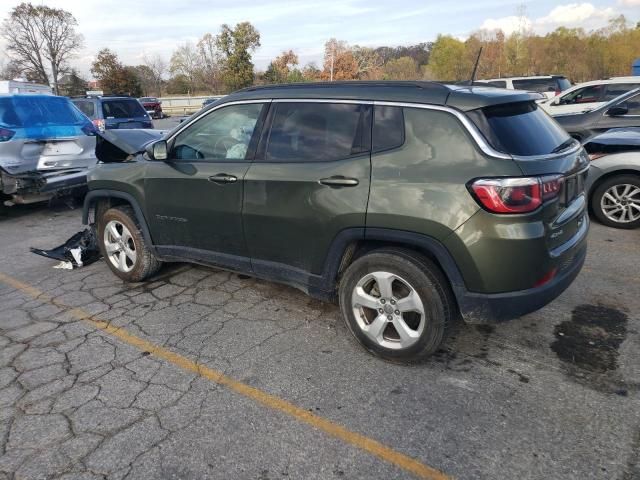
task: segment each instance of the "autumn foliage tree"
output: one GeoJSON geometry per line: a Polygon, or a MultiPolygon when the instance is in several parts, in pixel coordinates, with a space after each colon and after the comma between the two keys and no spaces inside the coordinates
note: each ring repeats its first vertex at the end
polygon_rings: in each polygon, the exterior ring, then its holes
{"type": "Polygon", "coordinates": [[[142,95],[143,90],[135,67],[123,65],[119,60],[116,54],[107,48],[99,51],[91,67],[91,72],[95,78],[99,81],[100,87],[105,93],[112,94],[124,94],[138,97],[142,95]]]}

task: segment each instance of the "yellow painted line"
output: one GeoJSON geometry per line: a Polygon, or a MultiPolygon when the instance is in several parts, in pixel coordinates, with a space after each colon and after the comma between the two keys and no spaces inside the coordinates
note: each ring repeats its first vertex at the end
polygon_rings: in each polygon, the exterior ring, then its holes
{"type": "MultiPolygon", "coordinates": [[[[422,479],[435,480],[449,480],[451,477],[413,458],[403,454],[375,440],[355,432],[282,399],[229,377],[217,370],[205,366],[176,353],[134,335],[121,328],[111,326],[107,322],[96,319],[88,313],[78,308],[72,308],[67,312],[75,318],[111,335],[126,343],[167,361],[187,371],[192,372],[217,384],[222,385],[239,394],[272,409],[286,414],[347,443],[361,449],[422,479]]],[[[60,303],[38,289],[0,272],[0,281],[30,296],[66,309],[71,307],[60,303]]]]}

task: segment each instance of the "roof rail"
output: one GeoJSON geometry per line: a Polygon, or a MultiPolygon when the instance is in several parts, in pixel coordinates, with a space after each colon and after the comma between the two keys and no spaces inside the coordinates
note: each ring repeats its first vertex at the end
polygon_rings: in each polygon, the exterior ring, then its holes
{"type": "Polygon", "coordinates": [[[447,89],[442,83],[429,81],[362,81],[355,80],[351,81],[315,82],[305,82],[282,84],[271,84],[247,87],[237,92],[246,92],[263,90],[280,89],[311,88],[321,88],[352,87],[410,87],[424,89],[447,89]]]}

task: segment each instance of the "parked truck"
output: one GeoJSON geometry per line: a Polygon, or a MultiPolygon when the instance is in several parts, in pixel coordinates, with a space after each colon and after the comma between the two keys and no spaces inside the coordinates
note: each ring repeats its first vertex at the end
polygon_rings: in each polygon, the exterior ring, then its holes
{"type": "Polygon", "coordinates": [[[52,95],[53,91],[51,87],[47,85],[38,84],[19,80],[5,80],[0,82],[0,94],[8,94],[12,93],[27,94],[31,93],[36,94],[48,94],[52,95]]]}

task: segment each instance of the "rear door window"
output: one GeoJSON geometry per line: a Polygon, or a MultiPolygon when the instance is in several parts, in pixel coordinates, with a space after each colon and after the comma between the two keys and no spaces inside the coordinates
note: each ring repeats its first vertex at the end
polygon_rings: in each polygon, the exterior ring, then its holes
{"type": "Polygon", "coordinates": [[[614,99],[621,95],[622,95],[636,88],[640,87],[640,82],[635,84],[631,83],[628,84],[624,83],[618,84],[610,84],[606,86],[605,101],[609,101],[614,99]]]}
{"type": "Polygon", "coordinates": [[[287,103],[274,103],[275,111],[267,145],[265,159],[269,161],[282,162],[308,162],[331,161],[343,159],[366,152],[370,150],[370,120],[368,127],[364,128],[365,118],[369,117],[370,107],[365,105],[336,103],[287,103]]]}
{"type": "Polygon", "coordinates": [[[137,100],[131,99],[121,99],[117,100],[103,100],[102,105],[103,114],[105,118],[115,118],[119,119],[124,118],[132,118],[145,116],[146,112],[142,106],[137,100]]]}
{"type": "Polygon", "coordinates": [[[569,144],[571,138],[563,128],[533,102],[519,102],[492,106],[467,112],[468,117],[472,120],[494,149],[504,153],[522,156],[531,156],[549,154],[560,150],[569,144]]]}
{"type": "Polygon", "coordinates": [[[96,113],[95,104],[93,101],[85,100],[75,100],[73,102],[78,109],[87,116],[92,119],[96,119],[96,113]]]}
{"type": "Polygon", "coordinates": [[[485,82],[492,86],[499,88],[506,88],[506,81],[501,81],[495,80],[497,81],[491,81],[485,82]]]}
{"type": "Polygon", "coordinates": [[[542,79],[526,79],[514,80],[512,81],[514,89],[521,90],[532,91],[541,93],[546,92],[554,92],[559,89],[555,79],[553,78],[544,78],[542,79]]]}

